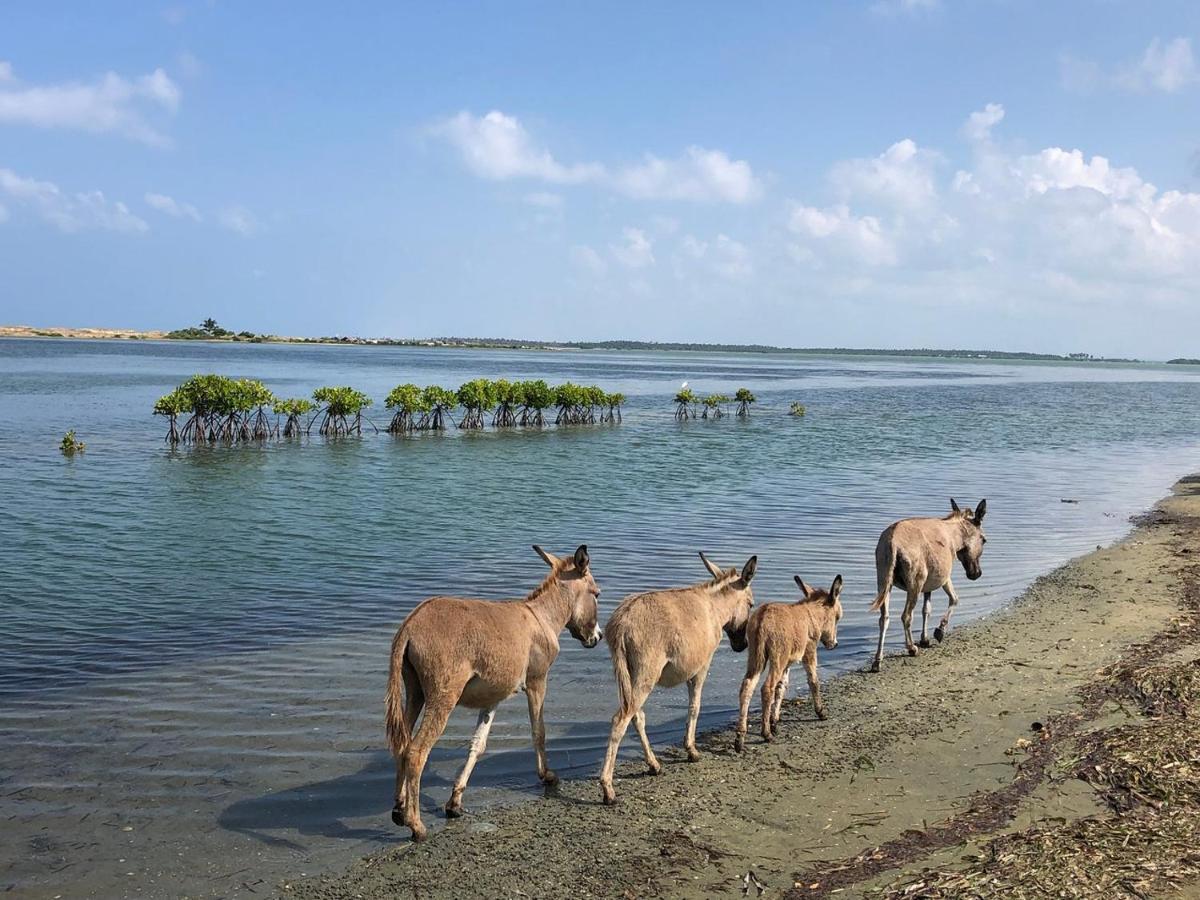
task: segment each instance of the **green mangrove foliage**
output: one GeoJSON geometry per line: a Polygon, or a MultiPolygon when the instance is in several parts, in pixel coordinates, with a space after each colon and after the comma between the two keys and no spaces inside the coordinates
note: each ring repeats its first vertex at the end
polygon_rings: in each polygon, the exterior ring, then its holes
{"type": "Polygon", "coordinates": [[[409,383],[396,386],[390,391],[385,400],[386,409],[395,411],[387,429],[392,434],[407,433],[421,426],[423,418],[429,411],[427,400],[419,386],[409,383]]]}
{"type": "Polygon", "coordinates": [[[321,411],[309,422],[308,431],[317,418],[321,419],[319,432],[322,436],[335,437],[361,433],[362,411],[372,403],[371,399],[361,392],[349,387],[341,386],[330,386],[316,389],[311,397],[321,407],[321,411]]]}
{"type": "MultiPolygon", "coordinates": [[[[278,398],[260,381],[209,374],[193,376],[156,401],[152,413],[168,420],[166,439],[169,444],[255,441],[273,437],[290,438],[310,433],[315,424],[321,436],[334,437],[361,433],[366,410],[373,402],[366,394],[347,386],[325,386],[314,391],[311,398],[278,398]]],[[[569,382],[552,388],[545,380],[513,381],[476,378],[453,390],[435,385],[399,384],[389,392],[384,403],[391,414],[387,431],[398,434],[421,430],[444,430],[449,423],[465,429],[482,429],[489,414],[494,428],[545,426],[548,409],[558,407],[556,425],[620,422],[625,395],[569,382]],[[455,423],[454,410],[463,409],[461,421],[455,423]]]]}
{"type": "Polygon", "coordinates": [[[494,403],[494,384],[486,379],[478,378],[465,383],[460,386],[456,394],[458,404],[463,407],[464,413],[458,424],[459,429],[480,429],[484,427],[484,410],[490,410],[494,403]]]}
{"type": "Polygon", "coordinates": [[[756,397],[748,388],[739,388],[736,392],[734,398],[738,405],[736,415],[740,417],[748,417],[750,405],[756,402],[756,397]]]}
{"type": "Polygon", "coordinates": [[[168,431],[164,439],[170,444],[224,441],[228,442],[266,439],[274,433],[275,427],[266,414],[266,408],[276,402],[273,393],[259,381],[250,379],[232,379],[225,375],[194,375],[169,394],[159,398],[154,407],[154,414],[168,418],[168,431]],[[178,427],[178,418],[186,413],[190,414],[182,428],[178,427]]]}
{"type": "Polygon", "coordinates": [[[600,422],[617,423],[622,422],[621,407],[625,401],[625,395],[621,393],[604,393],[602,406],[606,407],[606,411],[601,415],[600,422]]]}
{"type": "Polygon", "coordinates": [[[796,417],[803,417],[806,413],[806,408],[804,404],[797,402],[793,402],[790,406],[789,415],[796,417]]]}
{"type": "Polygon", "coordinates": [[[446,426],[444,420],[448,419],[453,423],[452,412],[457,404],[458,400],[455,392],[438,386],[428,386],[422,389],[422,401],[428,409],[417,427],[427,430],[443,430],[446,426]]]}
{"type": "Polygon", "coordinates": [[[690,418],[696,418],[696,413],[695,408],[699,398],[691,388],[684,386],[676,394],[673,401],[676,405],[675,418],[678,421],[684,421],[690,418]]]}
{"type": "Polygon", "coordinates": [[[702,418],[707,419],[711,418],[718,419],[725,416],[724,405],[729,403],[730,399],[727,395],[721,394],[709,394],[704,397],[702,401],[703,408],[702,418]]]}
{"type": "MultiPolygon", "coordinates": [[[[285,416],[286,420],[281,433],[284,438],[291,438],[301,435],[301,419],[317,408],[313,402],[306,398],[290,398],[288,399],[277,399],[273,406],[273,410],[277,416],[285,416]]],[[[279,433],[278,421],[275,429],[279,433]]]]}
{"type": "Polygon", "coordinates": [[[77,439],[76,434],[74,430],[69,430],[64,435],[60,443],[60,451],[67,456],[72,456],[77,453],[81,453],[85,451],[86,447],[85,443],[77,439]]]}
{"type": "Polygon", "coordinates": [[[519,422],[520,426],[535,427],[542,427],[545,423],[545,411],[555,405],[556,393],[545,381],[540,379],[520,382],[521,402],[521,412],[519,422]]]}

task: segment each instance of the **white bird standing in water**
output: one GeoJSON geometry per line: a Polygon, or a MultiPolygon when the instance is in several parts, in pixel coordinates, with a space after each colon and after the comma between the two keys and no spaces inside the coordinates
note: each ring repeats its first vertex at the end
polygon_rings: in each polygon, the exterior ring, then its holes
{"type": "Polygon", "coordinates": [[[688,383],[689,382],[685,381],[681,384],[681,389],[685,389],[688,387],[688,383]]]}

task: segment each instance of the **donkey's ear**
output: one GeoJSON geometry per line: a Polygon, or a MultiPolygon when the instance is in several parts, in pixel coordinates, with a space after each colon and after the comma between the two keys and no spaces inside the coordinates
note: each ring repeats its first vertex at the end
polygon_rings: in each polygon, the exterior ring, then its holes
{"type": "Polygon", "coordinates": [[[978,527],[985,515],[987,506],[986,499],[981,499],[975,511],[974,518],[974,522],[978,527]]]}
{"type": "Polygon", "coordinates": [[[950,501],[952,512],[957,513],[961,512],[960,508],[954,499],[955,498],[950,498],[950,501]]]}
{"type": "Polygon", "coordinates": [[[699,551],[699,555],[703,563],[713,578],[721,578],[724,574],[723,570],[710,561],[706,556],[703,551],[699,551]]]}
{"type": "Polygon", "coordinates": [[[795,575],[794,580],[796,584],[805,598],[811,597],[813,590],[810,586],[805,583],[799,575],[795,575]]]}
{"type": "Polygon", "coordinates": [[[829,598],[828,605],[833,605],[839,600],[843,585],[843,579],[841,574],[838,574],[832,583],[829,593],[829,598]]]}
{"type": "Polygon", "coordinates": [[[581,572],[586,571],[590,562],[588,551],[586,545],[580,545],[574,553],[573,561],[576,569],[581,572]]]}
{"type": "Polygon", "coordinates": [[[749,559],[743,568],[741,575],[741,580],[745,585],[749,585],[755,574],[757,566],[757,556],[755,555],[749,559]]]}
{"type": "Polygon", "coordinates": [[[560,561],[556,556],[544,550],[539,545],[532,545],[532,549],[545,561],[548,566],[555,567],[560,561]]]}

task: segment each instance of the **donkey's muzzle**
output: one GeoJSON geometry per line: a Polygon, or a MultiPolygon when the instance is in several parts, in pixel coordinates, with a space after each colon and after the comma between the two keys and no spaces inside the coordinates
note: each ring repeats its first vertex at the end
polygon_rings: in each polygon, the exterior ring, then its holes
{"type": "Polygon", "coordinates": [[[966,572],[968,580],[973,581],[978,580],[982,575],[982,570],[977,568],[972,571],[966,572]]]}

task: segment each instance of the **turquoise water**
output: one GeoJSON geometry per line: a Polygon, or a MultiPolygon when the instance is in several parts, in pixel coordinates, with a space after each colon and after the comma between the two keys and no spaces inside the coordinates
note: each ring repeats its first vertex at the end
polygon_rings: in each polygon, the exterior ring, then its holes
{"type": "MultiPolygon", "coordinates": [[[[236,894],[250,874],[268,882],[310,866],[332,865],[402,837],[387,821],[392,779],[380,722],[389,637],[410,608],[431,592],[513,597],[534,587],[545,571],[530,543],[564,553],[587,542],[602,591],[602,619],[627,592],[701,581],[700,548],[726,567],[759,555],[758,601],[794,598],[793,573],[820,585],[843,573],[847,612],[839,649],[820,658],[826,674],[867,664],[876,625],[865,611],[874,591],[873,548],[880,531],[893,519],[989,499],[983,580],[960,583],[959,625],[1000,606],[1049,568],[1126,532],[1130,515],[1148,506],[1200,460],[1200,384],[1192,370],[1169,366],[1000,364],[976,361],[683,353],[509,352],[395,348],[0,340],[0,548],[0,748],[0,885],[33,892],[113,895],[236,894]],[[350,384],[381,400],[397,382],[456,384],[480,376],[592,382],[629,396],[623,425],[355,439],[172,450],[163,444],[164,423],[148,415],[154,400],[190,374],[209,371],[262,379],[280,395],[301,396],[324,384],[350,384]],[[750,387],[760,398],[749,419],[675,423],[670,397],[684,380],[700,393],[750,387]],[[56,446],[67,427],[87,443],[86,453],[66,460],[56,446]],[[785,414],[795,399],[809,408],[803,420],[785,414]]],[[[585,650],[565,635],[547,701],[551,764],[564,775],[591,775],[615,700],[606,648],[585,650]]],[[[534,793],[525,704],[517,698],[502,707],[467,801],[534,793]]],[[[426,779],[426,810],[444,802],[474,716],[455,716],[426,779]]],[[[729,720],[744,659],[722,646],[705,689],[705,721],[729,720]]],[[[659,740],[677,741],[686,692],[655,693],[647,710],[659,740]]]]}

